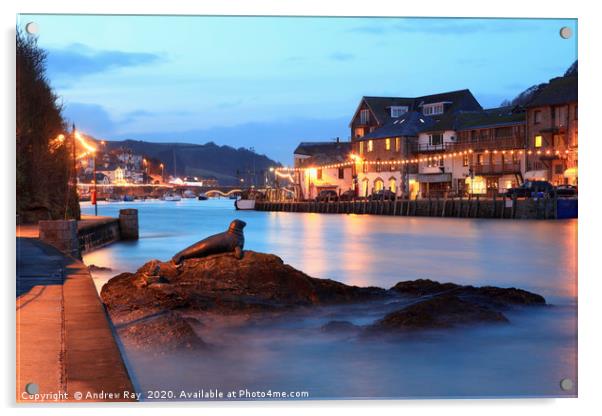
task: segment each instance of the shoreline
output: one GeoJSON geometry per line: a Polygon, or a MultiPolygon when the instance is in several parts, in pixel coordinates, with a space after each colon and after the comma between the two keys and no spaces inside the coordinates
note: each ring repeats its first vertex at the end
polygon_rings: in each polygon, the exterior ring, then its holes
{"type": "Polygon", "coordinates": [[[115,393],[108,401],[132,401],[124,397],[124,392],[133,392],[134,388],[111,322],[97,292],[91,275],[84,263],[72,257],[65,255],[53,247],[34,238],[17,237],[17,297],[16,301],[17,359],[16,399],[17,403],[50,402],[95,401],[86,398],[87,393],[94,394],[107,391],[115,393]]]}

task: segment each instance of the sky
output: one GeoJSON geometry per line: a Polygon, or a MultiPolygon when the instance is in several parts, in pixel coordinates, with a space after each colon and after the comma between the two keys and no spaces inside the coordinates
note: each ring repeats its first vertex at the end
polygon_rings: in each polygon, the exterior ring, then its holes
{"type": "Polygon", "coordinates": [[[560,75],[577,59],[577,19],[464,19],[165,16],[19,15],[18,27],[33,21],[38,24],[38,45],[48,51],[47,75],[64,108],[64,116],[84,132],[107,140],[130,139],[166,142],[215,143],[222,145],[251,148],[285,164],[291,164],[294,148],[301,141],[349,140],[349,123],[362,96],[417,96],[469,88],[483,107],[494,107],[530,86],[560,75]],[[558,35],[563,25],[573,29],[573,37],[566,41],[558,35]]]}

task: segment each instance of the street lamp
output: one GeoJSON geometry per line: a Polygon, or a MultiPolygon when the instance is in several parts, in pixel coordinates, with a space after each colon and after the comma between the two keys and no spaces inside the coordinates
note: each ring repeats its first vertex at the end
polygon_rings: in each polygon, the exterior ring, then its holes
{"type": "Polygon", "coordinates": [[[161,172],[161,181],[163,184],[164,180],[164,164],[162,163],[160,164],[161,172]]]}
{"type": "Polygon", "coordinates": [[[96,159],[96,149],[94,149],[93,151],[92,149],[93,159],[93,182],[94,190],[93,188],[94,196],[93,200],[95,211],[95,216],[98,216],[98,212],[97,189],[97,180],[96,159]]]}

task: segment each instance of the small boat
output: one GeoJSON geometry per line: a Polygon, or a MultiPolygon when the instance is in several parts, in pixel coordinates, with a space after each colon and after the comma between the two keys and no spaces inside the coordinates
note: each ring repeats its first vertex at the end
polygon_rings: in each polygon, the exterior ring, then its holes
{"type": "Polygon", "coordinates": [[[172,192],[167,192],[169,193],[164,194],[162,198],[165,201],[179,201],[181,200],[181,196],[176,193],[172,192]]]}
{"type": "Polygon", "coordinates": [[[198,195],[198,200],[207,200],[209,199],[207,195],[204,193],[202,193],[198,195]]]}
{"type": "Polygon", "coordinates": [[[196,194],[191,190],[185,190],[182,195],[183,197],[189,199],[196,198],[196,194]]]}
{"type": "Polygon", "coordinates": [[[255,199],[237,199],[234,203],[236,209],[239,210],[254,210],[255,206],[255,199]]]}

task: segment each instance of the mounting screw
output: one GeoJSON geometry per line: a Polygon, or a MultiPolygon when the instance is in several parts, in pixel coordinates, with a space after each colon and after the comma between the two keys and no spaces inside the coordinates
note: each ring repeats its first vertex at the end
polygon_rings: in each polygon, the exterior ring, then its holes
{"type": "Polygon", "coordinates": [[[561,38],[565,39],[569,39],[572,35],[572,29],[566,26],[561,28],[559,33],[560,33],[561,38]]]}

